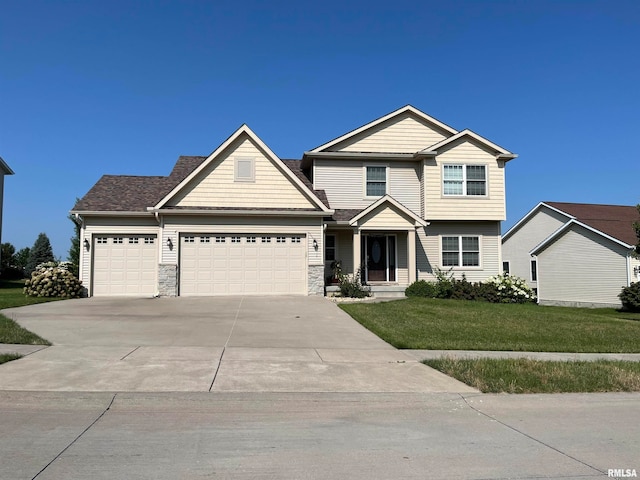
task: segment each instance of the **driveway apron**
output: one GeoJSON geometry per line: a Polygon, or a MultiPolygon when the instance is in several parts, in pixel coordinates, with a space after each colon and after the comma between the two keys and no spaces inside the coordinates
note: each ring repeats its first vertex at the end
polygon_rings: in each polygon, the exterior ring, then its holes
{"type": "Polygon", "coordinates": [[[323,297],[268,297],[93,298],[63,301],[4,310],[4,314],[51,342],[53,346],[35,351],[18,360],[0,365],[0,389],[37,391],[220,392],[475,392],[475,390],[418,362],[415,358],[392,347],[357,323],[333,303],[323,297]]]}

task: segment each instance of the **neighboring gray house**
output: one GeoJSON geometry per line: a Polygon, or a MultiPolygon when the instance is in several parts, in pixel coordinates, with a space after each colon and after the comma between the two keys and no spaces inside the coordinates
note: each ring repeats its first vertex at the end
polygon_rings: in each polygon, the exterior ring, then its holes
{"type": "Polygon", "coordinates": [[[408,105],[303,154],[302,160],[282,160],[245,124],[206,157],[180,157],[169,177],[103,176],[71,211],[82,221],[80,276],[90,295],[139,295],[322,294],[332,261],[341,260],[344,274],[353,274],[361,268],[362,278],[376,291],[401,290],[417,279],[433,279],[435,268],[451,269],[458,278],[464,275],[473,282],[501,273],[501,223],[505,218],[505,165],[516,155],[471,131],[459,131],[408,105]]]}
{"type": "Polygon", "coordinates": [[[4,179],[5,175],[13,175],[14,172],[0,156],[0,244],[2,241],[2,217],[3,209],[4,187],[4,179]]]}
{"type": "Polygon", "coordinates": [[[537,291],[540,304],[595,307],[622,306],[618,296],[623,287],[640,280],[640,261],[631,255],[637,239],[632,224],[640,219],[636,207],[554,202],[541,202],[528,213],[502,237],[503,270],[526,279],[529,285],[537,291]]]}

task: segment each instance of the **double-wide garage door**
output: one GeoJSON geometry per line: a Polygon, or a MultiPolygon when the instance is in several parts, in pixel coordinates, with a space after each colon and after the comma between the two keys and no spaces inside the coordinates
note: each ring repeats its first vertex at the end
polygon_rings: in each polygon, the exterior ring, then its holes
{"type": "Polygon", "coordinates": [[[220,234],[185,234],[180,236],[180,295],[191,296],[270,294],[306,294],[307,285],[306,237],[302,235],[262,234],[240,234],[236,235],[220,234]]]}
{"type": "Polygon", "coordinates": [[[94,235],[93,255],[94,263],[92,281],[93,285],[92,294],[96,296],[153,296],[157,290],[158,247],[155,235],[142,236],[134,235],[94,235]]]}

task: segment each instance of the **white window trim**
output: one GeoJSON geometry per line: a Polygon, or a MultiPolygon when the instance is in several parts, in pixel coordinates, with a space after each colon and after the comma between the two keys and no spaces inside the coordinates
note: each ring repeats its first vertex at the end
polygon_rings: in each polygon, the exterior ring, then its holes
{"type": "Polygon", "coordinates": [[[489,198],[489,166],[486,164],[462,163],[449,162],[443,164],[441,170],[442,174],[441,178],[442,178],[441,186],[442,190],[442,197],[451,198],[489,198]],[[467,195],[467,166],[483,166],[485,170],[485,195],[467,195]],[[463,194],[445,194],[445,166],[462,166],[463,178],[462,177],[463,194]]]}
{"type": "Polygon", "coordinates": [[[234,182],[255,183],[255,158],[251,157],[234,157],[234,182]],[[250,162],[251,173],[251,177],[239,177],[239,162],[250,162]]]}
{"type": "Polygon", "coordinates": [[[363,166],[363,199],[376,199],[381,197],[389,193],[389,174],[390,170],[388,164],[364,163],[363,166]],[[373,196],[367,195],[367,167],[385,167],[385,194],[378,196],[373,196]]]}
{"type": "Polygon", "coordinates": [[[452,269],[455,271],[463,271],[470,270],[474,271],[483,270],[483,239],[482,235],[466,234],[441,234],[439,237],[439,264],[441,269],[452,269]],[[478,241],[479,265],[475,266],[462,266],[463,260],[462,237],[477,237],[478,241]],[[458,253],[459,259],[458,257],[459,266],[444,266],[443,257],[443,237],[454,237],[458,238],[459,249],[458,253]]]}

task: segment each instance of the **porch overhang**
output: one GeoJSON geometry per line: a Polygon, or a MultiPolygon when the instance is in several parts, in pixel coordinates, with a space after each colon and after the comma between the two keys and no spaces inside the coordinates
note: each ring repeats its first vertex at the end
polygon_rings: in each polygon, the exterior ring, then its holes
{"type": "Polygon", "coordinates": [[[409,231],[421,227],[427,226],[428,222],[420,217],[389,195],[385,195],[376,201],[349,220],[349,226],[362,230],[394,231],[403,230],[409,231]]]}

